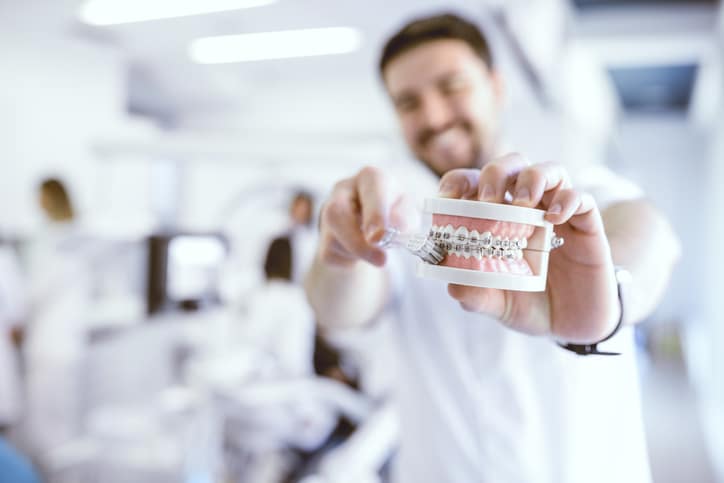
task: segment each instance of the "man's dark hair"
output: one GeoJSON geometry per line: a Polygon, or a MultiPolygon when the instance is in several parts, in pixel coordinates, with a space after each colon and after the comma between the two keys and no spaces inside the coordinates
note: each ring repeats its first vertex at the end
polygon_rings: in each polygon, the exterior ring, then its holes
{"type": "Polygon", "coordinates": [[[417,19],[409,23],[388,40],[383,49],[379,64],[380,75],[384,75],[384,71],[389,62],[401,54],[413,48],[425,43],[437,40],[452,39],[460,40],[468,44],[473,50],[484,62],[488,68],[493,68],[493,57],[487,39],[476,25],[454,14],[441,14],[417,19]]]}
{"type": "Polygon", "coordinates": [[[264,266],[265,274],[267,280],[276,279],[291,280],[292,264],[292,251],[289,237],[280,237],[273,240],[268,249],[264,266]]]}

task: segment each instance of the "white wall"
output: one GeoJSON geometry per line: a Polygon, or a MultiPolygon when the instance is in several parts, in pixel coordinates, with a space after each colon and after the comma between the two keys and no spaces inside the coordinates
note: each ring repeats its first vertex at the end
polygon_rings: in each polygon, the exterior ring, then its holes
{"type": "Polygon", "coordinates": [[[724,286],[721,275],[724,271],[724,222],[724,190],[721,186],[724,182],[724,111],[722,111],[717,124],[712,131],[711,151],[707,160],[709,177],[701,189],[706,193],[705,216],[705,223],[709,231],[709,236],[705,242],[707,262],[704,266],[699,284],[706,296],[706,326],[699,338],[694,341],[702,352],[701,359],[696,367],[699,371],[695,376],[702,405],[704,420],[703,426],[710,445],[710,454],[720,481],[724,481],[724,402],[724,350],[724,308],[722,304],[722,297],[724,286]]]}
{"type": "Polygon", "coordinates": [[[113,48],[95,46],[73,38],[66,31],[50,32],[30,29],[17,31],[7,25],[14,19],[5,17],[0,22],[0,137],[0,225],[26,231],[39,221],[35,189],[39,179],[47,174],[57,174],[67,179],[80,212],[87,212],[92,209],[96,187],[96,165],[90,149],[91,140],[97,135],[118,130],[123,121],[124,101],[124,76],[122,60],[113,48]]]}
{"type": "Polygon", "coordinates": [[[639,184],[654,203],[670,220],[683,245],[682,258],[676,268],[666,297],[657,313],[657,319],[675,320],[690,322],[701,318],[706,294],[694,289],[701,285],[701,269],[708,262],[701,242],[711,235],[711,225],[701,207],[706,206],[706,192],[702,189],[711,174],[708,158],[708,146],[706,133],[695,129],[682,117],[645,117],[624,120],[618,130],[616,161],[613,168],[639,184]]]}

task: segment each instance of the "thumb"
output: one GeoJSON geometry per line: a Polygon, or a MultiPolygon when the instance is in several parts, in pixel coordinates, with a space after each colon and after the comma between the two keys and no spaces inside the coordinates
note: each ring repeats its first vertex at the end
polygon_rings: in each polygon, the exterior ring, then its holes
{"type": "Polygon", "coordinates": [[[504,290],[476,287],[454,284],[448,284],[448,292],[451,297],[459,302],[462,308],[467,311],[482,313],[501,320],[505,320],[506,316],[506,298],[504,290]]]}
{"type": "Polygon", "coordinates": [[[441,179],[439,185],[439,191],[438,196],[445,198],[470,199],[477,199],[477,195],[480,172],[478,169],[455,169],[447,172],[441,179]]]}

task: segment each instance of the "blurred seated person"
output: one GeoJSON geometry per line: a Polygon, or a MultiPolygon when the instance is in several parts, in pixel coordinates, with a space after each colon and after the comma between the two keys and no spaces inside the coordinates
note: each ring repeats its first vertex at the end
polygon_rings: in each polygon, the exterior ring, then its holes
{"type": "Polygon", "coordinates": [[[272,241],[267,252],[264,265],[265,283],[252,294],[248,309],[248,316],[243,326],[243,337],[254,344],[255,348],[273,360],[273,373],[281,377],[305,377],[312,374],[312,355],[314,339],[314,324],[313,317],[302,288],[292,283],[292,249],[289,237],[280,237],[272,241]]]}
{"type": "Polygon", "coordinates": [[[314,346],[314,357],[313,361],[315,373],[323,377],[327,377],[333,379],[354,389],[358,389],[358,383],[357,379],[344,364],[342,351],[333,344],[328,341],[326,336],[318,332],[315,337],[314,346]]]}
{"type": "Polygon", "coordinates": [[[238,355],[242,355],[236,375],[238,396],[234,400],[238,406],[236,410],[228,413],[225,425],[231,446],[251,455],[245,462],[243,481],[264,482],[281,482],[299,466],[298,452],[314,451],[325,441],[335,425],[336,415],[311,391],[313,375],[314,321],[301,285],[292,283],[293,252],[290,237],[284,236],[273,239],[267,250],[263,266],[265,282],[250,294],[246,315],[236,328],[234,339],[238,355]],[[261,401],[252,396],[250,402],[244,398],[270,385],[280,389],[261,401]],[[251,368],[244,367],[247,360],[251,360],[251,368]],[[300,387],[307,388],[300,395],[297,391],[300,387]]]}

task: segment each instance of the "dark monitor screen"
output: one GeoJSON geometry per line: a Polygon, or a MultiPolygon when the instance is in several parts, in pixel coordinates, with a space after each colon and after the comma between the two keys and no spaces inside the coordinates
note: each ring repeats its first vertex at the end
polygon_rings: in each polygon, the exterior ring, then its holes
{"type": "Polygon", "coordinates": [[[222,235],[215,233],[176,233],[155,235],[149,238],[149,246],[147,296],[147,312],[151,314],[163,311],[187,308],[218,302],[218,279],[219,271],[228,253],[228,243],[222,235]]]}

